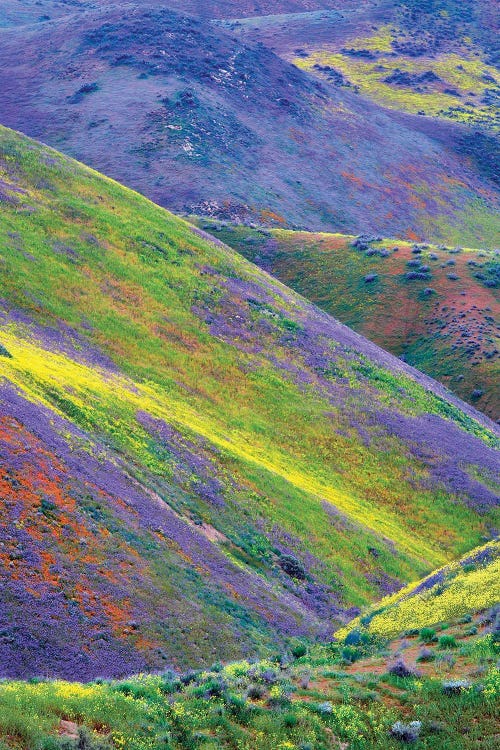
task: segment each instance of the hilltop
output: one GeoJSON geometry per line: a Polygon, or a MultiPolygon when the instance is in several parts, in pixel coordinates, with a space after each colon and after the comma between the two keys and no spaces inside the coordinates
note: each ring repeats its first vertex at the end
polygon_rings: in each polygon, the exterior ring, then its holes
{"type": "Polygon", "coordinates": [[[436,383],[349,330],[228,248],[135,193],[65,157],[11,131],[2,128],[0,148],[2,214],[0,223],[2,308],[0,332],[2,490],[2,599],[0,654],[3,676],[50,675],[86,679],[170,666],[185,667],[267,653],[297,637],[323,639],[365,605],[457,557],[493,534],[498,521],[495,473],[499,467],[494,424],[436,383]]]}
{"type": "Polygon", "coordinates": [[[500,407],[498,391],[500,342],[498,337],[500,266],[498,251],[468,249],[460,247],[432,246],[365,236],[357,237],[335,234],[259,229],[197,219],[192,220],[335,317],[387,350],[440,381],[464,399],[496,420],[500,419],[500,407]]]}
{"type": "Polygon", "coordinates": [[[486,135],[479,154],[477,136],[462,123],[435,122],[383,108],[346,86],[319,80],[273,53],[249,34],[243,37],[205,19],[186,17],[155,3],[116,5],[76,11],[73,4],[67,16],[3,30],[0,52],[1,121],[74,156],[176,212],[197,213],[244,222],[355,233],[376,232],[388,236],[492,247],[496,244],[498,199],[492,168],[494,148],[486,135]]]}

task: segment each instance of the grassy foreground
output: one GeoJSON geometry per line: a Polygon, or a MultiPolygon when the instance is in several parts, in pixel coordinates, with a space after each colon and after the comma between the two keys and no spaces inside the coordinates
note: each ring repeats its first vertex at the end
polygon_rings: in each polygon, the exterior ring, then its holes
{"type": "Polygon", "coordinates": [[[133,750],[216,750],[304,750],[394,748],[408,742],[422,748],[457,750],[480,747],[490,750],[497,747],[500,692],[500,596],[498,571],[500,543],[491,543],[370,610],[341,632],[332,644],[309,646],[298,638],[287,651],[269,659],[258,661],[245,660],[182,673],[170,671],[117,681],[97,680],[86,685],[59,681],[0,682],[0,747],[4,750],[102,750],[109,748],[133,750]]]}
{"type": "Polygon", "coordinates": [[[352,645],[343,644],[314,648],[309,652],[297,645],[294,655],[253,663],[245,661],[182,674],[143,675],[119,682],[98,681],[88,684],[42,681],[0,683],[0,747],[4,750],[147,750],[237,750],[326,750],[332,748],[359,750],[398,748],[415,734],[415,747],[454,750],[479,747],[492,750],[498,746],[498,707],[500,696],[500,670],[495,666],[500,654],[495,610],[475,616],[409,633],[403,638],[386,642],[376,639],[352,645]]]}

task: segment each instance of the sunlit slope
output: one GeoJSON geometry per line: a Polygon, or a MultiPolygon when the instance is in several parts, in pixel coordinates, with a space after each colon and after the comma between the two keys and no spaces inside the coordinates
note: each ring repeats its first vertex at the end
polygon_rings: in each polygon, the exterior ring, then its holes
{"type": "Polygon", "coordinates": [[[346,628],[337,632],[339,637],[352,630],[359,627],[368,629],[370,633],[391,638],[408,630],[434,626],[485,610],[500,603],[500,544],[497,540],[475,550],[460,560],[442,568],[416,584],[412,584],[396,594],[381,601],[360,618],[354,621],[346,628]]]}
{"type": "Polygon", "coordinates": [[[370,237],[358,238],[337,234],[295,232],[279,230],[264,231],[197,220],[217,236],[331,314],[374,342],[440,381],[464,399],[497,421],[500,417],[500,404],[497,384],[500,376],[500,345],[497,322],[500,316],[500,263],[497,250],[436,246],[370,237]]]}
{"type": "Polygon", "coordinates": [[[104,674],[115,675],[166,664],[187,665],[263,652],[292,636],[324,637],[357,606],[367,603],[474,547],[495,526],[497,514],[494,474],[497,464],[493,424],[441,388],[321,312],[225,246],[218,245],[143,197],[5,128],[1,132],[1,346],[2,562],[1,661],[5,675],[45,673],[84,678],[104,674]]]}

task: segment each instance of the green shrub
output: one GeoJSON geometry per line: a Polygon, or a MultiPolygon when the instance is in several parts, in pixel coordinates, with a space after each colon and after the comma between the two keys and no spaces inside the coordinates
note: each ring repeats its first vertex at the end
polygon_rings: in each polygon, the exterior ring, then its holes
{"type": "Polygon", "coordinates": [[[291,649],[291,651],[293,656],[298,659],[306,655],[307,653],[307,648],[305,644],[299,644],[295,646],[291,649]]]}
{"type": "Polygon", "coordinates": [[[423,627],[420,632],[420,639],[425,643],[430,643],[436,641],[436,634],[434,629],[427,627],[423,627]]]}
{"type": "Polygon", "coordinates": [[[457,643],[455,637],[451,635],[445,634],[447,635],[442,635],[439,639],[438,645],[439,649],[450,649],[457,648],[457,643]]]}

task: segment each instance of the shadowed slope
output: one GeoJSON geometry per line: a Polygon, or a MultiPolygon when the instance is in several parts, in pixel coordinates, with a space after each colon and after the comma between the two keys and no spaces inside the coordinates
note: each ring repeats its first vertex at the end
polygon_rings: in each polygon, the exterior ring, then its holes
{"type": "Polygon", "coordinates": [[[0,649],[4,674],[114,675],[164,664],[189,665],[244,654],[262,653],[293,636],[322,637],[360,606],[468,550],[491,532],[497,515],[494,475],[497,465],[493,424],[437,385],[338,323],[234,253],[138,195],[44,147],[3,128],[0,143],[2,213],[0,226],[2,307],[0,337],[2,486],[0,649]]]}
{"type": "Polygon", "coordinates": [[[127,5],[79,14],[55,21],[3,32],[0,53],[1,121],[85,161],[171,209],[247,220],[250,216],[270,224],[352,231],[377,231],[386,235],[450,241],[459,226],[462,242],[476,246],[495,243],[496,192],[488,174],[456,147],[464,132],[451,124],[446,134],[422,133],[415,124],[364,100],[348,90],[322,84],[261,46],[247,45],[213,25],[150,6],[127,5]]]}

